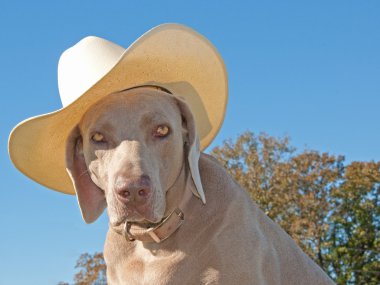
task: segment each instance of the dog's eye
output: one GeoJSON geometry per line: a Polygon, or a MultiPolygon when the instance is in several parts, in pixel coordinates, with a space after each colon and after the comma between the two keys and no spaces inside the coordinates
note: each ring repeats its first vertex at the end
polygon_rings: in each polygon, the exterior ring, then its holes
{"type": "Polygon", "coordinates": [[[104,135],[98,132],[97,132],[93,134],[91,138],[92,141],[96,143],[101,143],[106,142],[104,135]]]}
{"type": "Polygon", "coordinates": [[[170,130],[168,126],[164,125],[160,125],[155,128],[153,133],[154,137],[158,137],[161,138],[165,137],[169,134],[170,130]]]}

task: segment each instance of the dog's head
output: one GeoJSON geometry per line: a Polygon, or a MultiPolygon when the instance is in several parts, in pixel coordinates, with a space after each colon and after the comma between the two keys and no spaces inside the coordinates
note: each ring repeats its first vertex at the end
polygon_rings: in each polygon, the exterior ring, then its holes
{"type": "Polygon", "coordinates": [[[81,121],[68,138],[66,146],[66,165],[75,189],[84,220],[89,223],[95,221],[107,206],[111,225],[118,225],[126,221],[137,222],[159,222],[164,216],[166,205],[166,193],[176,182],[184,166],[189,166],[196,190],[195,194],[205,202],[205,198],[200,180],[198,167],[199,151],[199,141],[196,134],[194,119],[188,106],[184,101],[172,95],[155,88],[145,87],[140,87],[109,95],[94,105],[86,112],[81,121]]]}

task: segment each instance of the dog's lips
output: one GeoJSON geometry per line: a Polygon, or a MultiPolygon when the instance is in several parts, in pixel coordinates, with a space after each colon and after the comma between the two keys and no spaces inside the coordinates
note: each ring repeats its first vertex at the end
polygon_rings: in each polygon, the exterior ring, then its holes
{"type": "Polygon", "coordinates": [[[148,202],[141,205],[125,205],[124,213],[122,218],[123,222],[127,221],[134,222],[151,222],[155,223],[157,219],[154,214],[153,206],[152,202],[148,201],[148,202]]]}
{"type": "Polygon", "coordinates": [[[140,206],[138,210],[136,207],[129,207],[124,209],[123,213],[116,219],[118,220],[110,221],[110,222],[112,226],[117,227],[127,222],[148,223],[156,222],[152,214],[148,211],[140,209],[140,206]]]}

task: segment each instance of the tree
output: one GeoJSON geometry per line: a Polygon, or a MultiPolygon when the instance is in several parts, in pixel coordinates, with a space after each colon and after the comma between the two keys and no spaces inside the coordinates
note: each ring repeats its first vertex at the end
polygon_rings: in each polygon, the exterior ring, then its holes
{"type": "MultiPolygon", "coordinates": [[[[290,145],[287,137],[279,139],[262,134],[256,136],[250,132],[245,132],[234,141],[228,139],[219,147],[214,148],[211,152],[242,187],[246,189],[252,198],[270,218],[277,222],[300,246],[312,259],[316,262],[339,284],[380,284],[380,162],[353,162],[345,167],[343,156],[335,156],[308,150],[299,153],[290,145]]],[[[93,255],[85,254],[80,257],[76,267],[82,270],[75,275],[76,284],[106,284],[104,283],[93,283],[97,280],[105,280],[105,267],[102,255],[98,253],[93,255]]]]}
{"type": "MultiPolygon", "coordinates": [[[[106,267],[103,255],[102,253],[95,253],[92,255],[85,253],[78,258],[77,262],[75,267],[81,270],[75,274],[74,279],[75,285],[103,285],[107,284],[106,277],[106,267]]],[[[57,285],[69,285],[69,283],[61,282],[57,285]]]]}
{"type": "Polygon", "coordinates": [[[330,250],[328,254],[329,262],[329,271],[331,275],[336,276],[337,283],[344,284],[380,284],[380,203],[379,199],[380,185],[380,162],[354,162],[346,168],[344,180],[340,188],[335,190],[332,194],[331,200],[333,207],[330,221],[331,227],[329,234],[330,250]]]}

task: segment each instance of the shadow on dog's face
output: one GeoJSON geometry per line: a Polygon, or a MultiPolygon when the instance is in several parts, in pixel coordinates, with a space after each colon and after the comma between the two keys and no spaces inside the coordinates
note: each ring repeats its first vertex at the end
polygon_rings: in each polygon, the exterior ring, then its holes
{"type": "Polygon", "coordinates": [[[173,185],[180,173],[184,160],[184,143],[187,133],[183,125],[184,121],[174,96],[152,88],[142,87],[109,95],[94,105],[86,112],[77,128],[70,137],[67,144],[67,166],[75,187],[83,216],[87,222],[92,222],[98,217],[107,205],[111,225],[118,225],[126,221],[158,223],[164,216],[166,205],[166,191],[173,185]]]}

